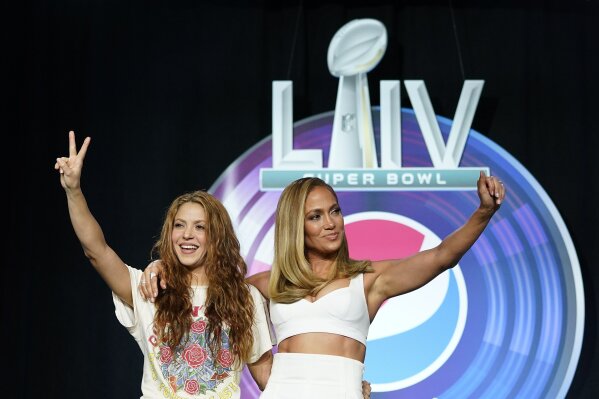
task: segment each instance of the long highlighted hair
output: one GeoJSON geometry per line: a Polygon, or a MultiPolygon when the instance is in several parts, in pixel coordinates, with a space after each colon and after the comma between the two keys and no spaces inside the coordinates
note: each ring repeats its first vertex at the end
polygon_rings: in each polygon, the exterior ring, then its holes
{"type": "Polygon", "coordinates": [[[344,233],[342,238],[341,245],[336,255],[329,276],[322,278],[314,274],[305,254],[305,233],[304,229],[305,213],[304,206],[309,193],[316,187],[325,187],[333,194],[338,203],[338,198],[332,187],[319,178],[309,177],[296,180],[286,187],[281,195],[276,210],[274,259],[271,271],[269,285],[269,295],[272,300],[281,303],[293,303],[309,295],[315,295],[325,286],[334,279],[352,277],[360,273],[372,271],[370,261],[361,261],[350,259],[349,254],[347,240],[344,233]]]}
{"type": "Polygon", "coordinates": [[[162,342],[172,348],[178,347],[186,339],[192,323],[192,272],[179,262],[171,238],[176,215],[182,204],[195,203],[203,207],[206,217],[206,237],[207,247],[202,261],[208,281],[205,315],[208,320],[206,332],[209,348],[215,359],[221,347],[221,337],[225,328],[229,328],[230,347],[235,360],[247,363],[251,354],[254,311],[253,301],[248,287],[244,280],[248,268],[240,254],[240,245],[235,233],[228,213],[220,201],[205,191],[196,191],[178,196],[171,204],[166,213],[160,236],[153,248],[153,254],[162,260],[164,278],[168,281],[168,289],[160,290],[156,300],[155,329],[162,342]]]}

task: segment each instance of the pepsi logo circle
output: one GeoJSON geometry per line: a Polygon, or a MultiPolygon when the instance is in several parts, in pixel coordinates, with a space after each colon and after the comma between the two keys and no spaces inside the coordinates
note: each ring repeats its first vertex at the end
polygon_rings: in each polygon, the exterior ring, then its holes
{"type": "MultiPolygon", "coordinates": [[[[409,296],[391,299],[382,308],[371,327],[365,363],[365,376],[372,384],[372,398],[462,398],[466,397],[525,398],[565,397],[573,376],[580,352],[584,322],[584,296],[579,264],[571,238],[559,213],[543,189],[529,172],[506,151],[478,132],[471,130],[459,166],[485,167],[502,179],[508,190],[508,197],[481,237],[455,268],[409,296]]],[[[434,244],[464,223],[479,204],[475,191],[337,191],[339,201],[345,217],[352,256],[375,259],[406,256],[434,244]]],[[[260,168],[272,168],[272,140],[267,137],[238,158],[209,190],[222,201],[232,216],[250,274],[269,269],[272,260],[274,215],[280,191],[260,191],[260,168]]],[[[322,149],[326,166],[334,114],[330,111],[294,123],[294,149],[322,149]]],[[[413,112],[409,109],[401,109],[403,166],[433,167],[413,112]]],[[[259,397],[254,384],[245,374],[240,387],[244,398],[259,397]]],[[[437,121],[446,139],[452,121],[438,116],[437,121]]],[[[379,141],[378,108],[372,107],[375,140],[379,141]]]]}

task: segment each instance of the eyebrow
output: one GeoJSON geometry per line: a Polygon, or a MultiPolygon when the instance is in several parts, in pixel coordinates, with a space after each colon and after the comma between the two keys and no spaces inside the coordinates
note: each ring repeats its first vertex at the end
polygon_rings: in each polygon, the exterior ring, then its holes
{"type": "MultiPolygon", "coordinates": [[[[197,223],[206,223],[207,221],[203,219],[200,219],[190,222],[194,224],[197,223]]],[[[187,223],[187,221],[183,219],[179,218],[175,218],[174,222],[179,221],[187,223]]]]}
{"type": "MultiPolygon", "coordinates": [[[[321,208],[312,208],[314,209],[310,209],[306,212],[305,213],[306,215],[312,212],[318,212],[322,213],[323,211],[323,209],[321,208]]],[[[340,208],[339,204],[336,201],[334,204],[329,207],[329,211],[330,210],[337,207],[338,208],[340,208]]]]}

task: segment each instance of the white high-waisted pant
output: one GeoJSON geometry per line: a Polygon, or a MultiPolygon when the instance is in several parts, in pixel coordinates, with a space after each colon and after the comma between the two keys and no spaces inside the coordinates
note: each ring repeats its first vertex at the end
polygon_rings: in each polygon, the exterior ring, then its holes
{"type": "Polygon", "coordinates": [[[364,365],[359,361],[339,356],[296,353],[275,353],[271,374],[266,387],[260,398],[265,399],[362,399],[362,384],[364,365]]]}

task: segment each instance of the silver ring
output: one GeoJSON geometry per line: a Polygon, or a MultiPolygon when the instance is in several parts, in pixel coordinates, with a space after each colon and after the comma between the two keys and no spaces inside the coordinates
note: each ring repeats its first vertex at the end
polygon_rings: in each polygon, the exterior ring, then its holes
{"type": "Polygon", "coordinates": [[[146,283],[146,281],[142,279],[140,282],[140,284],[145,285],[146,283]]]}
{"type": "Polygon", "coordinates": [[[150,279],[151,279],[157,276],[158,275],[154,272],[150,272],[150,279]]]}

